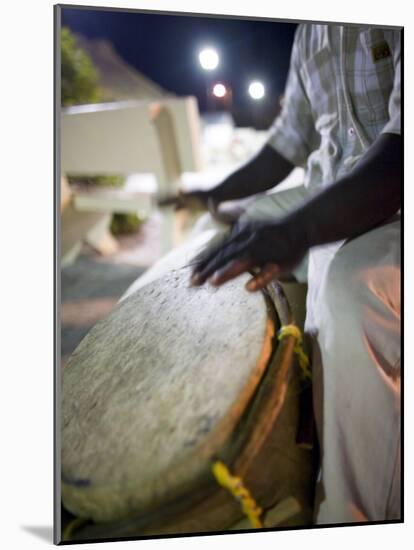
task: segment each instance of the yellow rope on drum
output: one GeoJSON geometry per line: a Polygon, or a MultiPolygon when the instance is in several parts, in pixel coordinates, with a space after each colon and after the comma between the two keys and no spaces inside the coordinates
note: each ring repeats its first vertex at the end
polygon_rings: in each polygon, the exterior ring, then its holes
{"type": "Polygon", "coordinates": [[[299,328],[293,324],[282,326],[278,332],[278,341],[287,336],[293,336],[296,340],[294,351],[298,357],[300,367],[302,371],[303,377],[310,380],[311,379],[310,362],[308,357],[303,348],[303,341],[302,334],[299,328]]]}
{"type": "MultiPolygon", "coordinates": [[[[241,478],[232,475],[226,465],[220,461],[215,461],[212,466],[212,472],[217,482],[226,489],[241,503],[242,509],[245,514],[254,528],[261,528],[264,526],[261,518],[263,510],[257,504],[246,487],[245,487],[241,478]]],[[[303,340],[301,331],[295,324],[281,326],[281,328],[278,332],[278,339],[279,341],[288,336],[292,336],[296,339],[294,350],[298,357],[300,368],[305,379],[311,379],[310,362],[308,357],[303,348],[303,340]]]]}
{"type": "Polygon", "coordinates": [[[225,464],[220,461],[213,462],[212,470],[213,474],[220,485],[226,489],[240,502],[243,511],[248,518],[253,528],[262,528],[263,524],[260,518],[263,510],[258,506],[247,488],[244,486],[241,478],[232,475],[225,464]]]}

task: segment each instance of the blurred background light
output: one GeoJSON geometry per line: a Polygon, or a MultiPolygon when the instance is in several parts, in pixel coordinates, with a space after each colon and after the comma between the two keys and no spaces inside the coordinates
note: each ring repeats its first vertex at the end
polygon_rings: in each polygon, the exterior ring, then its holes
{"type": "Polygon", "coordinates": [[[226,87],[221,83],[218,83],[214,85],[213,90],[213,95],[218,98],[222,98],[226,95],[227,91],[226,87]]]}
{"type": "Polygon", "coordinates": [[[212,70],[216,69],[219,63],[219,57],[217,51],[212,48],[204,48],[199,54],[199,60],[201,67],[205,70],[212,70]]]}
{"type": "Polygon", "coordinates": [[[265,90],[264,86],[261,82],[257,81],[253,81],[249,86],[248,90],[249,94],[253,99],[258,100],[263,98],[265,94],[265,90]]]}

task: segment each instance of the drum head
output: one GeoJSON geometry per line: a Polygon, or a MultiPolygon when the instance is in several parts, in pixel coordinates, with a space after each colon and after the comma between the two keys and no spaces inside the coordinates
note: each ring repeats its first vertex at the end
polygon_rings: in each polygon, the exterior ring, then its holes
{"type": "Polygon", "coordinates": [[[189,287],[190,270],[185,268],[173,272],[135,292],[117,305],[110,315],[96,325],[83,340],[64,367],[62,378],[61,432],[62,496],[65,505],[72,513],[99,521],[108,521],[138,514],[192,488],[197,478],[209,470],[209,462],[227,441],[251,398],[270,358],[274,324],[263,294],[247,292],[244,288],[248,276],[240,277],[217,290],[207,285],[197,288],[189,287]]]}

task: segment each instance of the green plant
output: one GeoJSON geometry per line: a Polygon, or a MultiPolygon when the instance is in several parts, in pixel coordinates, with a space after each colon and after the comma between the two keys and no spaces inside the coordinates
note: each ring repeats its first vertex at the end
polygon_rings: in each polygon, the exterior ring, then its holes
{"type": "MultiPolygon", "coordinates": [[[[76,38],[68,28],[64,27],[61,32],[61,106],[68,106],[89,103],[95,103],[101,100],[101,91],[99,85],[99,75],[90,57],[77,43],[76,38]]],[[[75,175],[67,174],[69,184],[93,185],[107,187],[122,187],[125,180],[124,176],[118,175],[75,175]]],[[[129,234],[137,231],[144,221],[135,214],[131,213],[121,213],[112,215],[111,232],[115,235],[129,234]]]]}
{"type": "Polygon", "coordinates": [[[120,175],[72,175],[70,174],[67,176],[69,184],[79,184],[94,185],[106,187],[123,187],[125,180],[124,176],[120,175]]]}
{"type": "Polygon", "coordinates": [[[63,27],[61,31],[61,102],[62,106],[66,106],[99,102],[101,97],[101,91],[98,83],[99,77],[97,70],[88,54],[77,44],[76,38],[72,33],[69,28],[63,27]]]}
{"type": "Polygon", "coordinates": [[[137,232],[141,225],[142,225],[143,221],[139,216],[133,213],[121,213],[119,214],[115,213],[112,218],[111,224],[110,228],[113,235],[118,235],[129,234],[137,232]]]}

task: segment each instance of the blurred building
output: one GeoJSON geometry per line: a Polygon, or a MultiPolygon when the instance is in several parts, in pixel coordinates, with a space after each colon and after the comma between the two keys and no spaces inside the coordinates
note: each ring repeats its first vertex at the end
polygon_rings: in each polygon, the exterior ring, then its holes
{"type": "Polygon", "coordinates": [[[169,92],[145,76],[119,56],[112,44],[108,40],[98,39],[89,39],[76,33],[76,39],[80,47],[85,50],[92,60],[94,65],[99,73],[99,84],[102,90],[102,101],[105,102],[127,100],[151,100],[164,99],[167,97],[175,97],[175,95],[169,92]]]}

